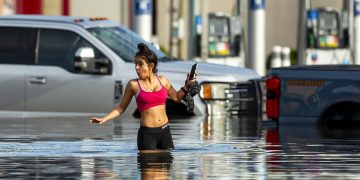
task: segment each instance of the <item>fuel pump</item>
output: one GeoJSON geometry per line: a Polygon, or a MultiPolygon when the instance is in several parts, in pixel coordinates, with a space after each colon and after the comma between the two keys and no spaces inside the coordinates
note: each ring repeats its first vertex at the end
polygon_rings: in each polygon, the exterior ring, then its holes
{"type": "Polygon", "coordinates": [[[342,30],[340,24],[339,13],[334,10],[319,9],[319,13],[318,34],[318,39],[317,43],[319,48],[343,48],[342,43],[341,45],[342,39],[342,30]]]}
{"type": "Polygon", "coordinates": [[[343,35],[342,28],[340,23],[340,19],[339,12],[331,8],[320,8],[318,9],[314,9],[308,10],[308,25],[307,29],[308,41],[308,48],[328,49],[337,48],[344,48],[343,41],[343,35]]]}
{"type": "Polygon", "coordinates": [[[340,11],[330,7],[319,7],[321,8],[309,9],[307,10],[306,31],[307,44],[306,45],[306,59],[305,64],[309,65],[314,64],[347,64],[351,63],[351,52],[349,46],[348,23],[343,22],[349,19],[345,16],[342,17],[340,11]]]}
{"type": "Polygon", "coordinates": [[[230,30],[230,18],[222,14],[211,13],[210,15],[209,13],[209,28],[208,39],[209,57],[223,57],[230,56],[231,54],[230,30]]]}
{"type": "Polygon", "coordinates": [[[239,16],[234,16],[226,15],[223,13],[215,12],[217,13],[209,13],[208,16],[208,57],[205,61],[212,63],[229,65],[231,66],[244,67],[244,59],[243,48],[242,44],[243,40],[242,33],[243,35],[241,20],[239,16]]]}

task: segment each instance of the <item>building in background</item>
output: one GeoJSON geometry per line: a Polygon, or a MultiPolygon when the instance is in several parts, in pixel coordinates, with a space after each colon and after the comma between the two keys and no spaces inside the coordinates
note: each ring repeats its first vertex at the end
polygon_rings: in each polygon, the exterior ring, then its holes
{"type": "MultiPolygon", "coordinates": [[[[56,15],[84,16],[89,17],[99,16],[106,17],[127,27],[134,30],[135,26],[135,4],[147,1],[150,2],[151,12],[151,24],[141,28],[148,29],[151,33],[150,40],[159,45],[161,49],[172,56],[187,59],[197,58],[201,61],[210,61],[224,63],[234,61],[229,63],[238,66],[245,66],[244,60],[247,44],[247,33],[248,15],[248,0],[163,0],[105,0],[103,1],[93,0],[0,0],[1,14],[33,14],[56,15]]],[[[266,57],[270,55],[273,46],[285,46],[294,49],[296,45],[299,0],[294,1],[284,0],[266,0],[265,25],[266,29],[265,34],[265,49],[266,57]]],[[[324,6],[329,6],[342,9],[342,1],[336,0],[312,0],[311,7],[324,6]]]]}

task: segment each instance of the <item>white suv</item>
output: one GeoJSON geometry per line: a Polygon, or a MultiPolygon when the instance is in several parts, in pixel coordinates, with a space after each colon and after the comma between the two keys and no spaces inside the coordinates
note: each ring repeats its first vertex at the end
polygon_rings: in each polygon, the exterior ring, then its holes
{"type": "MultiPolygon", "coordinates": [[[[0,16],[0,116],[40,116],[87,115],[97,113],[107,113],[121,98],[124,86],[128,80],[137,77],[134,68],[134,56],[137,50],[137,44],[141,42],[147,43],[150,48],[156,53],[159,59],[159,74],[166,75],[177,89],[181,87],[194,61],[186,61],[169,58],[150,43],[146,42],[133,32],[108,20],[100,18],[84,18],[53,16],[15,15],[13,16],[0,16]]],[[[194,97],[195,105],[194,115],[219,114],[227,113],[231,109],[236,111],[241,100],[237,95],[240,91],[235,90],[239,85],[247,83],[249,79],[256,79],[260,77],[253,70],[205,63],[199,63],[199,82],[203,87],[199,95],[194,97]]],[[[184,103],[176,103],[169,100],[167,108],[170,115],[174,114],[183,115],[187,113],[184,103]]],[[[133,115],[137,112],[134,100],[128,108],[126,114],[133,115]]]]}

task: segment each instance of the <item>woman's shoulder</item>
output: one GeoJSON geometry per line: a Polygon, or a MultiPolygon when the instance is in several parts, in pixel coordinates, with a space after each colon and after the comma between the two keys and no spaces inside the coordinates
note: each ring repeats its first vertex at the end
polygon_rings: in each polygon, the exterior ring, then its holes
{"type": "Polygon", "coordinates": [[[162,75],[158,75],[158,77],[162,84],[166,86],[169,84],[170,84],[170,83],[167,77],[166,77],[162,75]]]}
{"type": "Polygon", "coordinates": [[[131,79],[127,82],[132,83],[137,83],[138,79],[139,78],[134,78],[132,79],[131,79]]]}
{"type": "Polygon", "coordinates": [[[127,88],[129,88],[133,93],[138,92],[139,89],[138,80],[137,78],[133,79],[130,79],[127,84],[127,86],[126,84],[127,88]]]}
{"type": "Polygon", "coordinates": [[[157,75],[159,79],[163,82],[168,82],[169,81],[167,77],[163,75],[157,75]]]}
{"type": "Polygon", "coordinates": [[[157,75],[157,77],[161,80],[168,80],[166,76],[162,75],[157,75]]]}
{"type": "Polygon", "coordinates": [[[136,78],[132,79],[130,79],[127,84],[129,85],[127,86],[133,87],[137,87],[138,85],[138,79],[136,78]]]}

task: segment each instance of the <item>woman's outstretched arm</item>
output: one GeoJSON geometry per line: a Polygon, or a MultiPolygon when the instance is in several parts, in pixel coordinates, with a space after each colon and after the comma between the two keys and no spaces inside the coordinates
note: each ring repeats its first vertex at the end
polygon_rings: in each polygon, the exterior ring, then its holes
{"type": "Polygon", "coordinates": [[[129,81],[126,86],[124,94],[119,105],[115,107],[112,111],[103,117],[101,118],[93,117],[90,119],[90,123],[97,123],[102,124],[109,120],[113,119],[121,115],[126,109],[131,101],[132,98],[134,93],[132,88],[131,87],[131,81],[129,81]]]}

